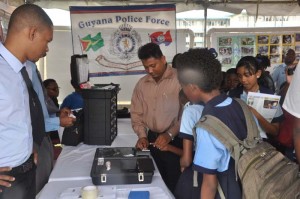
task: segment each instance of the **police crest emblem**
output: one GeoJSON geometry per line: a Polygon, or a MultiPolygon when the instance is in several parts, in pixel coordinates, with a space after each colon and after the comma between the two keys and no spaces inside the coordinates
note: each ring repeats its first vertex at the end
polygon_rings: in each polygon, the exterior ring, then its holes
{"type": "Polygon", "coordinates": [[[111,43],[109,51],[112,54],[123,60],[129,60],[137,55],[137,51],[139,46],[141,46],[141,38],[137,31],[135,31],[131,25],[127,24],[123,24],[119,26],[119,29],[112,34],[110,42],[111,43]]]}

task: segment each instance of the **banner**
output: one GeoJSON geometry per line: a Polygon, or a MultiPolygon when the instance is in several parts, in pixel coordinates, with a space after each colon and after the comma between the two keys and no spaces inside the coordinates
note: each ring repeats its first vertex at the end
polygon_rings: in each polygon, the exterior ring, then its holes
{"type": "Polygon", "coordinates": [[[166,57],[168,62],[171,62],[173,57],[176,53],[176,9],[174,4],[162,4],[158,5],[116,6],[84,7],[71,6],[70,8],[73,49],[74,54],[87,54],[89,61],[89,77],[109,76],[143,74],[145,72],[141,62],[138,58],[137,54],[139,47],[147,43],[152,42],[160,45],[162,52],[166,57]]]}

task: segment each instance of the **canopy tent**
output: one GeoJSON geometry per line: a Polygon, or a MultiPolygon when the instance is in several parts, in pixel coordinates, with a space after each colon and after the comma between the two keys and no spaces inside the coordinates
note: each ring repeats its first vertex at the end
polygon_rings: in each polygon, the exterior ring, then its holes
{"type": "Polygon", "coordinates": [[[34,3],[44,8],[57,8],[67,10],[69,9],[69,6],[94,6],[129,5],[147,4],[172,3],[176,3],[177,12],[181,12],[189,10],[199,10],[207,8],[212,9],[239,14],[244,9],[246,10],[248,15],[276,16],[295,16],[300,15],[300,8],[298,4],[299,0],[1,0],[9,5],[16,6],[24,3],[25,2],[30,3],[34,3]]]}
{"type": "MultiPolygon", "coordinates": [[[[228,12],[236,14],[242,13],[240,12],[245,9],[248,15],[262,16],[295,16],[300,15],[300,0],[5,0],[7,4],[12,5],[16,5],[24,3],[33,3],[45,8],[51,9],[52,8],[56,8],[65,10],[69,10],[69,6],[110,6],[117,5],[121,6],[134,5],[157,4],[161,4],[172,3],[176,4],[176,11],[177,13],[190,10],[204,10],[205,25],[207,20],[207,9],[211,9],[228,12]]],[[[206,37],[204,40],[204,46],[206,46],[206,37]]],[[[204,31],[206,34],[206,24],[204,27],[204,31]]]]}

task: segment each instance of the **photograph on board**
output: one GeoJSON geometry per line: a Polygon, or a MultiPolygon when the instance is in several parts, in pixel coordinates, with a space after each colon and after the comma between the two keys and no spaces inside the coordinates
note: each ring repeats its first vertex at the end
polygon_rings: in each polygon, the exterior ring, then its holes
{"type": "Polygon", "coordinates": [[[285,44],[291,44],[292,42],[292,35],[283,35],[283,39],[282,43],[285,44]]]}
{"type": "Polygon", "coordinates": [[[221,63],[227,65],[227,64],[231,64],[232,62],[232,58],[230,57],[224,57],[221,59],[221,63]]]}
{"type": "Polygon", "coordinates": [[[258,48],[257,53],[263,55],[268,55],[269,50],[269,46],[268,45],[264,45],[262,46],[258,46],[258,48]]]}
{"type": "Polygon", "coordinates": [[[257,44],[268,44],[269,42],[269,36],[267,35],[258,35],[257,38],[257,44]]]}
{"type": "Polygon", "coordinates": [[[281,55],[270,55],[270,62],[274,64],[277,63],[281,63],[280,56],[281,55]]]}
{"type": "Polygon", "coordinates": [[[232,54],[232,48],[230,47],[219,47],[219,54],[223,56],[230,55],[232,54]]]}
{"type": "Polygon", "coordinates": [[[241,40],[241,45],[254,45],[255,39],[252,37],[242,37],[241,40]]]}
{"type": "Polygon", "coordinates": [[[270,45],[270,54],[273,55],[280,54],[280,49],[279,45],[270,45]]]}
{"type": "Polygon", "coordinates": [[[295,42],[300,42],[300,33],[296,33],[295,36],[295,42]]]}
{"type": "Polygon", "coordinates": [[[232,38],[230,37],[220,37],[219,40],[219,46],[231,46],[232,44],[232,38]]]}
{"type": "Polygon", "coordinates": [[[254,54],[254,47],[252,47],[242,46],[241,48],[241,52],[242,56],[253,56],[254,54]]]}
{"type": "Polygon", "coordinates": [[[281,35],[271,35],[270,38],[270,44],[280,44],[281,40],[281,35]]]}

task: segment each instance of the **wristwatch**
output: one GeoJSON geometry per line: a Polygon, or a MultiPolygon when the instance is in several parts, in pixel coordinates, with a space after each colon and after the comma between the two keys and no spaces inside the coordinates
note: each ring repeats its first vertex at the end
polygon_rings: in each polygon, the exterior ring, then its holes
{"type": "Polygon", "coordinates": [[[171,137],[172,142],[174,140],[174,136],[169,132],[166,133],[171,137]]]}

